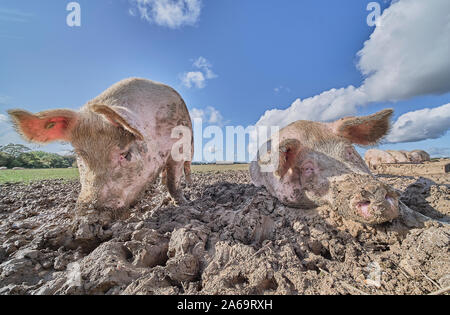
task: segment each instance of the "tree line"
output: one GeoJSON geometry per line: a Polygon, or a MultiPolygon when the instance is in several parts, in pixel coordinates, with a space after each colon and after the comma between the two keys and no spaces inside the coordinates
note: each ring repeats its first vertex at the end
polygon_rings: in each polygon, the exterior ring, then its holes
{"type": "Polygon", "coordinates": [[[29,148],[20,144],[12,144],[0,146],[0,167],[14,168],[16,167],[36,169],[43,168],[61,168],[76,167],[76,156],[73,154],[65,155],[63,156],[55,153],[51,153],[40,151],[33,151],[29,148]]]}

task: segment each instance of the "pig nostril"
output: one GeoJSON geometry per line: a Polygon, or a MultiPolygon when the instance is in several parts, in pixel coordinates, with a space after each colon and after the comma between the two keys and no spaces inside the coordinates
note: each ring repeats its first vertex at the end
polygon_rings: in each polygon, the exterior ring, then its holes
{"type": "Polygon", "coordinates": [[[362,208],[368,207],[371,203],[370,201],[366,201],[364,202],[360,202],[359,201],[358,206],[362,208]]]}
{"type": "Polygon", "coordinates": [[[357,203],[357,210],[359,213],[361,215],[366,218],[370,218],[371,216],[370,210],[369,210],[371,202],[369,201],[363,201],[365,202],[361,202],[357,203]]]}
{"type": "Polygon", "coordinates": [[[385,200],[389,202],[389,204],[394,205],[394,199],[391,195],[387,194],[386,193],[385,200]]]}

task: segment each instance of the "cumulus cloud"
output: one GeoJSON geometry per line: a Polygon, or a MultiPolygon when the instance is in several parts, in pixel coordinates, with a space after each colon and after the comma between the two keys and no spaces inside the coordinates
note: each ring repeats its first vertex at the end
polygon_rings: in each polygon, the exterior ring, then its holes
{"type": "Polygon", "coordinates": [[[192,119],[202,119],[203,122],[208,124],[221,126],[224,124],[223,117],[219,110],[218,110],[211,106],[209,106],[205,108],[207,109],[202,109],[194,108],[190,111],[190,115],[192,119]]]}
{"type": "Polygon", "coordinates": [[[393,125],[391,132],[386,138],[386,141],[391,143],[412,142],[430,139],[435,139],[444,135],[450,128],[450,103],[436,108],[427,108],[402,114],[393,125]]]}
{"type": "Polygon", "coordinates": [[[205,87],[205,81],[206,79],[202,72],[194,71],[196,72],[191,72],[183,73],[180,77],[181,80],[183,85],[188,88],[197,87],[195,88],[201,89],[205,87]]]}
{"type": "Polygon", "coordinates": [[[217,75],[211,70],[212,66],[209,61],[205,58],[201,56],[193,63],[193,66],[204,71],[206,79],[212,79],[217,78],[217,75]]]}
{"type": "Polygon", "coordinates": [[[8,120],[7,116],[2,114],[0,114],[0,122],[7,122],[8,120]]]}
{"type": "Polygon", "coordinates": [[[369,40],[365,42],[364,47],[358,54],[360,58],[358,66],[363,75],[367,76],[363,86],[371,101],[395,101],[409,98],[420,95],[444,93],[450,91],[450,2],[446,0],[402,0],[392,4],[389,8],[385,10],[369,40]]]}
{"type": "Polygon", "coordinates": [[[273,109],[266,112],[257,123],[257,125],[276,126],[283,127],[293,122],[301,119],[306,120],[325,121],[330,120],[347,115],[354,114],[358,105],[362,105],[366,103],[367,99],[367,95],[359,88],[351,86],[346,88],[336,89],[332,89],[316,96],[302,100],[298,99],[292,103],[290,107],[284,110],[273,109]]]}
{"type": "Polygon", "coordinates": [[[186,72],[180,75],[180,78],[183,85],[188,88],[197,87],[195,88],[201,89],[206,86],[206,80],[213,79],[219,77],[211,70],[212,66],[207,59],[203,57],[200,57],[193,62],[193,67],[202,71],[196,71],[186,72]]]}
{"type": "Polygon", "coordinates": [[[195,25],[199,19],[202,7],[202,0],[131,0],[132,7],[129,11],[130,15],[135,16],[139,12],[140,17],[148,22],[174,29],[187,25],[195,25]]]}
{"type": "MultiPolygon", "coordinates": [[[[283,127],[291,122],[302,119],[306,120],[329,121],[337,119],[344,116],[356,114],[359,107],[375,102],[404,100],[420,95],[445,93],[450,91],[450,0],[400,0],[392,3],[390,7],[385,10],[377,22],[376,28],[357,55],[359,59],[357,67],[365,77],[363,84],[359,87],[350,86],[343,88],[333,89],[303,100],[298,99],[288,108],[284,110],[273,109],[268,111],[258,120],[257,125],[273,125],[283,127]]],[[[441,133],[432,131],[427,126],[428,134],[433,137],[441,133]]]]}
{"type": "Polygon", "coordinates": [[[214,108],[212,107],[207,107],[207,111],[209,112],[209,116],[208,123],[212,124],[216,124],[218,125],[222,124],[223,118],[220,112],[214,108]]]}

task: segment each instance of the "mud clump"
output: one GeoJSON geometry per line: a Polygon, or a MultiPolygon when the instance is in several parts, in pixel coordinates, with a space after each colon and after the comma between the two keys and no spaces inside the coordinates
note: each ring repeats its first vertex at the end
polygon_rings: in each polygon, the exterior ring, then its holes
{"type": "MultiPolygon", "coordinates": [[[[164,187],[158,183],[148,188],[143,199],[131,208],[121,220],[112,220],[104,213],[89,211],[82,216],[76,214],[75,203],[81,186],[78,181],[43,181],[30,184],[5,184],[0,186],[0,294],[363,294],[428,294],[450,285],[450,227],[432,222],[419,229],[404,229],[396,221],[372,227],[344,220],[328,206],[310,210],[294,209],[281,204],[264,189],[252,186],[247,172],[229,171],[193,174],[194,186],[183,188],[191,203],[180,207],[174,205],[164,187]]],[[[449,221],[449,176],[438,178],[379,176],[380,180],[391,185],[402,193],[402,201],[414,210],[442,221],[449,221]]]]}

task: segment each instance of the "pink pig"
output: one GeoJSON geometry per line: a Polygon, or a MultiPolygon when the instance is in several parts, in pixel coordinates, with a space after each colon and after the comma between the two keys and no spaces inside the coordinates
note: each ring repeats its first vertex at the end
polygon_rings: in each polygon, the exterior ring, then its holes
{"type": "Polygon", "coordinates": [[[381,164],[390,163],[396,163],[396,159],[389,153],[388,152],[377,149],[371,149],[367,151],[366,151],[364,159],[371,170],[377,170],[378,168],[381,164]]]}
{"type": "Polygon", "coordinates": [[[332,123],[323,123],[307,121],[297,121],[284,128],[277,134],[278,141],[273,137],[267,142],[268,150],[266,155],[259,156],[257,161],[251,163],[250,170],[252,181],[257,186],[264,186],[269,192],[283,203],[289,206],[306,208],[324,204],[329,204],[345,218],[369,224],[377,224],[393,220],[399,215],[399,208],[398,193],[390,187],[374,178],[364,162],[354,148],[352,144],[367,145],[372,145],[379,141],[388,131],[393,110],[384,110],[376,114],[365,117],[352,117],[344,118],[332,123]],[[268,161],[273,161],[274,157],[278,157],[278,166],[273,172],[262,171],[262,167],[266,165],[268,161]],[[274,143],[279,142],[278,150],[274,143]]]}
{"type": "Polygon", "coordinates": [[[136,201],[149,183],[153,182],[164,169],[166,174],[168,190],[174,199],[180,203],[184,203],[185,199],[179,185],[184,171],[188,182],[190,179],[190,163],[193,153],[192,125],[189,113],[183,100],[177,92],[166,85],[143,79],[131,78],[122,81],[112,86],[99,96],[87,103],[78,111],[64,109],[50,110],[35,114],[22,110],[10,110],[9,113],[19,132],[28,141],[45,144],[55,141],[69,141],[76,150],[82,188],[78,200],[78,204],[92,204],[100,208],[121,209],[126,208],[136,201]],[[179,141],[180,132],[173,132],[177,128],[186,135],[189,145],[174,150],[183,158],[173,158],[174,145],[179,141]]]}

